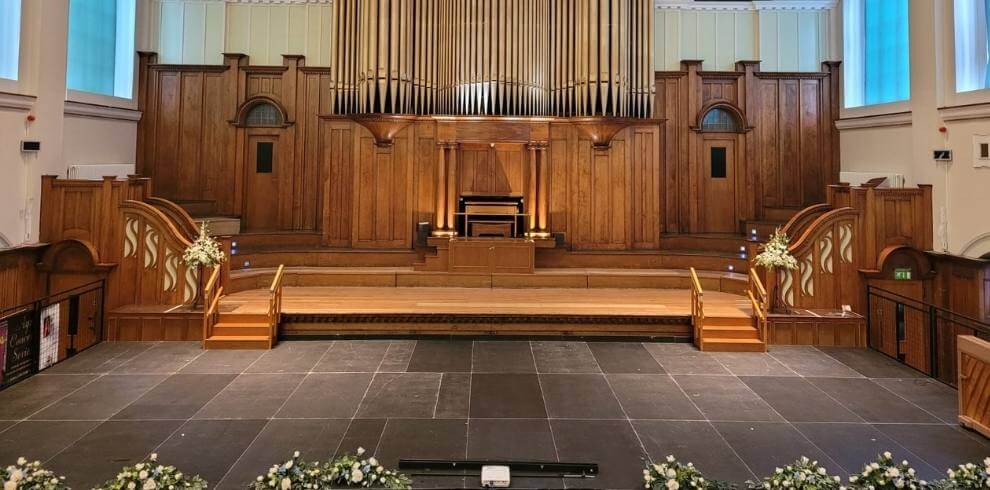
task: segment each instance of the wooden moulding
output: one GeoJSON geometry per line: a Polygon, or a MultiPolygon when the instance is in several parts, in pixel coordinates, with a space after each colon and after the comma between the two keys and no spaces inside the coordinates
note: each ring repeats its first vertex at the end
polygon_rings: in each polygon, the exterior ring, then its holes
{"type": "Polygon", "coordinates": [[[579,117],[575,118],[568,118],[567,121],[573,124],[583,132],[592,142],[593,149],[604,150],[611,147],[612,140],[617,133],[626,128],[634,125],[655,122],[648,119],[624,118],[595,117],[579,117]]]}
{"type": "Polygon", "coordinates": [[[376,146],[383,148],[391,147],[393,145],[395,136],[419,118],[414,115],[367,114],[358,114],[350,117],[350,118],[370,131],[374,137],[376,146]]]}
{"type": "Polygon", "coordinates": [[[958,377],[957,382],[959,401],[959,423],[965,427],[975,430],[985,436],[990,438],[990,410],[987,409],[990,404],[990,391],[985,389],[990,378],[990,342],[968,335],[957,336],[957,361],[958,377]]]}

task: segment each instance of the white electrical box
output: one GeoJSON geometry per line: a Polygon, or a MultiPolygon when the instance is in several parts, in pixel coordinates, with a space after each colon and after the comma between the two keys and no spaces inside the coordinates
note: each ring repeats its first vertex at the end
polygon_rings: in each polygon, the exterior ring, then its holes
{"type": "Polygon", "coordinates": [[[484,488],[506,488],[510,486],[510,470],[509,466],[493,465],[483,465],[481,471],[481,486],[484,488]]]}
{"type": "Polygon", "coordinates": [[[990,135],[979,135],[973,134],[973,149],[974,167],[990,167],[990,135]]]}

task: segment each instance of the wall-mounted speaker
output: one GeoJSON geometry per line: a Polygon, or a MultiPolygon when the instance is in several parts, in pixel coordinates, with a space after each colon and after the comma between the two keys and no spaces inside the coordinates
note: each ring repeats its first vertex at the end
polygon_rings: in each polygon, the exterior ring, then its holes
{"type": "Polygon", "coordinates": [[[427,247],[428,245],[427,240],[430,235],[431,231],[431,222],[418,222],[416,226],[416,232],[415,247],[427,247]]]}

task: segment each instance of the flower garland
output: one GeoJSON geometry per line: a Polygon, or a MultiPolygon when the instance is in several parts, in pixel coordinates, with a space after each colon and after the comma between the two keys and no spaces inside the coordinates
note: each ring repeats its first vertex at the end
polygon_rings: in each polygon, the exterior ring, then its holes
{"type": "Polygon", "coordinates": [[[764,478],[762,482],[748,482],[749,488],[754,489],[779,490],[787,489],[792,490],[836,490],[841,488],[841,478],[837,476],[829,476],[826,469],[818,465],[818,461],[813,461],[803,455],[799,460],[782,468],[776,468],[775,473],[768,477],[764,478]]]}
{"type": "Polygon", "coordinates": [[[874,490],[883,490],[904,489],[915,490],[927,487],[927,482],[918,479],[915,471],[906,460],[897,465],[893,460],[890,452],[884,452],[874,462],[867,464],[859,475],[853,475],[849,477],[850,487],[855,489],[874,490]]]}
{"type": "Polygon", "coordinates": [[[188,267],[197,267],[201,266],[212,267],[222,263],[226,258],[221,248],[220,243],[209,235],[207,222],[203,221],[201,225],[199,235],[196,239],[183,253],[183,260],[188,267]]]}
{"type": "Polygon", "coordinates": [[[643,472],[644,487],[653,490],[668,490],[689,489],[716,490],[733,488],[724,482],[706,480],[701,473],[692,463],[682,464],[672,455],[668,455],[665,462],[648,464],[643,472]]]}
{"type": "Polygon", "coordinates": [[[755,258],[755,263],[768,269],[780,268],[781,269],[792,270],[797,268],[798,264],[796,259],[788,250],[790,239],[778,227],[766,243],[761,246],[761,251],[755,258]]]}
{"type": "Polygon", "coordinates": [[[207,488],[207,482],[198,476],[188,476],[179,471],[175,467],[159,464],[157,460],[157,454],[152,453],[148,459],[133,466],[125,467],[117,475],[115,479],[108,481],[93,490],[127,490],[186,489],[202,490],[207,488]]]}
{"type": "Polygon", "coordinates": [[[949,469],[947,472],[948,478],[938,482],[936,486],[941,489],[953,490],[960,489],[983,489],[990,488],[990,457],[984,459],[982,466],[971,463],[961,464],[955,469],[949,469]]]}
{"type": "Polygon", "coordinates": [[[3,490],[62,490],[68,488],[65,483],[65,478],[57,475],[51,471],[43,468],[39,461],[29,462],[23,457],[19,457],[15,465],[0,468],[0,480],[3,484],[3,490]]]}
{"type": "Polygon", "coordinates": [[[300,459],[300,454],[297,450],[291,459],[283,463],[272,466],[266,475],[258,476],[251,488],[258,490],[288,490],[296,488],[317,489],[336,487],[357,487],[370,488],[374,487],[401,490],[410,488],[411,482],[408,477],[393,470],[386,469],[373,457],[366,459],[359,459],[366,451],[362,448],[358,448],[356,456],[347,454],[325,463],[308,462],[300,459]]]}

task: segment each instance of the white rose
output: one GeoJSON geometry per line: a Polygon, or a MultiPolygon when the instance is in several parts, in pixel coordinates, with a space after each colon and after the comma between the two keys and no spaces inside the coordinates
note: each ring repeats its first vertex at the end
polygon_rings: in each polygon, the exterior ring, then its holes
{"type": "Polygon", "coordinates": [[[355,483],[358,483],[362,481],[364,477],[364,474],[358,469],[354,469],[351,473],[351,481],[355,483]]]}
{"type": "Polygon", "coordinates": [[[676,471],[673,469],[668,469],[666,472],[667,479],[668,478],[675,478],[676,476],[676,471]]]}
{"type": "Polygon", "coordinates": [[[889,477],[894,478],[900,476],[900,472],[896,467],[892,467],[887,470],[886,475],[889,477]]]}
{"type": "Polygon", "coordinates": [[[364,454],[365,453],[365,449],[363,447],[359,447],[357,450],[357,455],[360,456],[364,454]]]}
{"type": "Polygon", "coordinates": [[[892,455],[889,451],[885,451],[883,454],[884,458],[889,459],[893,458],[892,457],[892,455]]]}
{"type": "Polygon", "coordinates": [[[898,488],[903,488],[904,486],[904,484],[902,480],[897,480],[894,484],[895,487],[898,488]]]}
{"type": "Polygon", "coordinates": [[[158,487],[157,486],[154,480],[148,479],[150,480],[146,480],[142,488],[142,490],[154,490],[158,487]]]}
{"type": "Polygon", "coordinates": [[[293,457],[298,458],[300,456],[300,452],[299,451],[295,451],[293,457]]]}
{"type": "Polygon", "coordinates": [[[666,459],[668,461],[666,462],[671,462],[671,463],[675,461],[675,457],[672,455],[668,455],[666,459]]]}
{"type": "Polygon", "coordinates": [[[288,490],[290,489],[292,485],[291,480],[287,477],[286,477],[281,480],[280,485],[282,490],[288,490]]]}
{"type": "Polygon", "coordinates": [[[372,466],[376,466],[378,465],[378,461],[373,457],[368,460],[368,464],[369,464],[372,466]]]}
{"type": "Polygon", "coordinates": [[[140,480],[144,480],[148,478],[148,472],[144,470],[143,470],[139,472],[138,477],[140,480]]]}
{"type": "Polygon", "coordinates": [[[4,483],[3,489],[6,490],[16,490],[17,488],[17,483],[13,481],[9,480],[4,483]]]}
{"type": "Polygon", "coordinates": [[[675,480],[668,480],[666,484],[666,488],[669,490],[676,490],[680,487],[679,486],[678,482],[675,480]]]}
{"type": "Polygon", "coordinates": [[[17,460],[17,465],[22,466],[26,465],[27,463],[27,462],[26,458],[22,457],[19,457],[17,460]]]}
{"type": "Polygon", "coordinates": [[[19,469],[16,469],[10,473],[9,480],[16,483],[22,479],[24,475],[23,476],[23,471],[19,469]]]}
{"type": "Polygon", "coordinates": [[[127,487],[129,490],[133,490],[136,489],[136,484],[133,482],[129,482],[131,483],[128,483],[127,487]]]}

